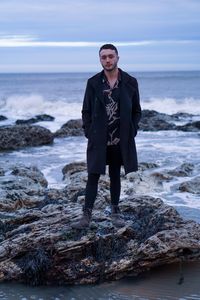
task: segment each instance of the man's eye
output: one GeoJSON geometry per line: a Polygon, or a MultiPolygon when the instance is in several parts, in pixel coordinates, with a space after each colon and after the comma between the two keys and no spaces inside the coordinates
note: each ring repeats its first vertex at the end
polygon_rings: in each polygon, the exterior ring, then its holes
{"type": "Polygon", "coordinates": [[[104,60],[108,57],[109,59],[113,59],[114,57],[114,55],[109,55],[107,56],[102,56],[101,59],[104,60]]]}

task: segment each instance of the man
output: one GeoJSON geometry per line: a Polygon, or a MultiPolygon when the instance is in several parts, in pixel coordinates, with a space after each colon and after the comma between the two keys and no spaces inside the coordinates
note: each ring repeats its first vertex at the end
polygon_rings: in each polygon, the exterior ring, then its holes
{"type": "Polygon", "coordinates": [[[89,226],[91,219],[93,206],[96,198],[100,174],[105,174],[106,165],[110,166],[109,167],[111,205],[111,218],[114,226],[119,227],[124,226],[125,223],[120,214],[119,205],[120,191],[121,187],[120,182],[120,169],[123,164],[126,174],[130,172],[137,171],[137,156],[134,138],[137,133],[138,125],[141,115],[141,109],[139,99],[139,94],[137,80],[117,67],[119,58],[117,48],[111,44],[104,44],[99,51],[99,57],[103,70],[88,80],[83,103],[82,112],[83,129],[88,140],[87,151],[87,161],[88,179],[86,187],[85,202],[83,210],[83,216],[77,223],[73,224],[73,228],[82,229],[89,226]]]}

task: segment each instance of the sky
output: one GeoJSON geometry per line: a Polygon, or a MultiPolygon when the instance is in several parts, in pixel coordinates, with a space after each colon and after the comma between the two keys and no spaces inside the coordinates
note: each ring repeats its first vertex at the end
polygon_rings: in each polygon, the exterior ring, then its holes
{"type": "Polygon", "coordinates": [[[120,58],[119,65],[123,70],[130,71],[185,70],[200,70],[200,0],[69,0],[0,0],[0,73],[19,72],[83,72],[98,71],[102,68],[99,62],[98,51],[100,46],[105,43],[112,43],[117,46],[120,58]]]}

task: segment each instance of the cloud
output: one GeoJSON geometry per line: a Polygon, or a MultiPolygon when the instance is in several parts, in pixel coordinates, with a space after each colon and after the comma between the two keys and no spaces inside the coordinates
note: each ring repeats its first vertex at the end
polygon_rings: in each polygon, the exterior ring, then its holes
{"type": "MultiPolygon", "coordinates": [[[[36,36],[20,35],[6,35],[4,36],[0,36],[0,48],[9,47],[99,47],[103,44],[108,43],[107,41],[96,41],[92,42],[88,41],[43,41],[39,40],[36,36]]],[[[151,45],[174,44],[183,44],[200,43],[200,41],[198,40],[142,40],[140,41],[110,41],[117,46],[126,47],[146,46],[151,45]]]]}

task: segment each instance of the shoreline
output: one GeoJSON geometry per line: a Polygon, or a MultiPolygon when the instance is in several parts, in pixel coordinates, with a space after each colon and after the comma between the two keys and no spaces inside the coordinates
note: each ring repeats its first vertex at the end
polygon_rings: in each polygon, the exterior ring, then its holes
{"type": "Polygon", "coordinates": [[[200,275],[200,261],[196,262],[184,263],[180,268],[180,264],[175,264],[158,267],[144,273],[138,277],[130,277],[122,279],[116,282],[109,282],[101,284],[81,286],[78,285],[74,286],[49,286],[31,287],[24,284],[8,283],[1,283],[1,290],[0,295],[2,300],[17,300],[28,299],[31,295],[36,300],[48,299],[57,300],[70,300],[74,299],[79,300],[87,300],[88,298],[92,300],[100,299],[105,300],[109,299],[122,300],[135,300],[144,299],[148,300],[167,299],[175,300],[182,299],[200,299],[200,288],[198,279],[200,275]]]}

